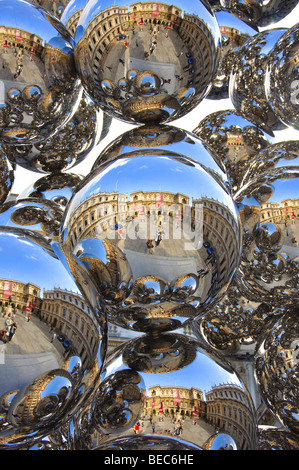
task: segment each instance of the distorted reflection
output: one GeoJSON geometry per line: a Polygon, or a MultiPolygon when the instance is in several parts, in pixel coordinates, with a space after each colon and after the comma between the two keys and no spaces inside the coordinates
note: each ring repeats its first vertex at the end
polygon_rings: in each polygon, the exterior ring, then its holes
{"type": "Polygon", "coordinates": [[[1,424],[0,429],[0,446],[4,448],[8,446],[17,447],[28,443],[37,436],[47,435],[53,426],[61,425],[72,414],[72,410],[86,399],[86,394],[92,393],[92,383],[96,383],[102,366],[101,362],[104,332],[100,318],[78,291],[76,284],[52,251],[45,237],[40,234],[26,230],[19,230],[9,227],[1,227],[0,238],[1,257],[0,278],[0,306],[1,310],[0,327],[1,334],[0,393],[1,424]],[[84,386],[80,381],[85,374],[84,386]]]}
{"type": "Polygon", "coordinates": [[[75,40],[75,63],[83,85],[91,97],[100,108],[114,116],[129,122],[143,123],[156,122],[167,122],[182,116],[192,109],[203,99],[218,68],[221,48],[221,36],[217,21],[208,3],[199,1],[195,3],[178,0],[175,4],[138,2],[128,5],[123,1],[112,7],[108,1],[88,3],[83,11],[70,8],[69,12],[61,19],[69,31],[73,31],[76,23],[75,40]]]}
{"type": "Polygon", "coordinates": [[[91,100],[84,93],[72,117],[52,136],[32,145],[3,145],[3,149],[11,162],[19,165],[28,170],[44,173],[55,173],[69,169],[76,164],[79,164],[100,141],[106,134],[109,129],[111,119],[101,111],[96,110],[91,100]]]}
{"type": "Polygon", "coordinates": [[[298,435],[298,420],[299,416],[298,401],[298,350],[299,346],[298,307],[290,309],[283,315],[270,325],[265,330],[259,339],[255,355],[255,372],[262,395],[268,407],[272,412],[284,425],[286,429],[298,435]]]}
{"type": "Polygon", "coordinates": [[[151,148],[140,145],[138,152],[125,145],[120,153],[122,139],[110,147],[105,155],[100,155],[100,163],[94,169],[77,187],[65,211],[61,232],[63,249],[69,251],[85,266],[94,285],[106,304],[111,321],[125,327],[147,332],[153,328],[165,330],[177,328],[184,322],[191,319],[221,295],[230,281],[238,263],[240,246],[238,215],[233,201],[223,181],[213,169],[217,166],[212,156],[195,137],[187,145],[193,145],[193,152],[197,154],[197,160],[184,157],[184,146],[179,140],[164,147],[157,145],[151,148]]]}
{"type": "Polygon", "coordinates": [[[239,276],[237,280],[245,291],[248,299],[260,301],[264,300],[268,303],[276,306],[279,298],[284,304],[292,303],[298,299],[298,261],[299,251],[297,245],[299,235],[298,230],[299,203],[298,194],[298,155],[296,143],[292,148],[292,143],[286,149],[283,143],[279,146],[275,146],[268,156],[270,159],[266,162],[263,152],[244,179],[244,184],[235,197],[238,205],[243,229],[243,250],[241,263],[238,268],[239,276]]]}
{"type": "MultiPolygon", "coordinates": [[[[164,438],[173,438],[201,448],[211,448],[215,439],[215,433],[228,435],[234,448],[243,449],[255,449],[255,422],[251,399],[242,382],[227,362],[211,352],[209,348],[193,338],[184,335],[164,333],[156,336],[146,335],[128,342],[112,351],[108,357],[103,372],[103,383],[120,372],[127,373],[127,369],[132,370],[140,375],[145,385],[140,402],[141,409],[140,414],[132,424],[130,430],[122,432],[121,426],[115,420],[114,424],[122,434],[122,438],[132,438],[134,434],[161,438],[162,446],[164,438]]],[[[103,440],[106,445],[113,444],[113,435],[107,430],[102,429],[103,434],[99,441],[103,440]]],[[[97,404],[101,409],[101,400],[97,404]]],[[[115,384],[115,391],[119,389],[115,384]]]]}
{"type": "Polygon", "coordinates": [[[229,83],[229,95],[236,110],[242,111],[247,118],[250,119],[258,125],[263,125],[274,130],[277,130],[285,127],[281,122],[266,97],[265,87],[264,83],[269,57],[276,43],[287,30],[284,28],[276,28],[271,30],[261,32],[255,35],[236,51],[229,83]]]}
{"type": "Polygon", "coordinates": [[[2,23],[0,37],[3,48],[1,56],[1,70],[0,77],[1,81],[0,94],[1,99],[0,114],[1,140],[10,144],[29,144],[51,136],[55,133],[58,128],[70,119],[82,94],[82,89],[75,70],[72,39],[65,27],[52,16],[48,15],[46,11],[29,2],[20,2],[16,0],[12,0],[8,3],[4,0],[0,1],[2,23]],[[18,10],[18,19],[12,12],[18,10]]]}
{"type": "Polygon", "coordinates": [[[251,165],[257,155],[264,149],[270,146],[274,140],[274,136],[272,131],[268,129],[267,131],[248,120],[242,112],[238,112],[234,110],[223,110],[211,114],[207,116],[194,128],[193,133],[211,146],[225,167],[231,184],[232,191],[235,192],[239,189],[244,174],[251,165]]]}

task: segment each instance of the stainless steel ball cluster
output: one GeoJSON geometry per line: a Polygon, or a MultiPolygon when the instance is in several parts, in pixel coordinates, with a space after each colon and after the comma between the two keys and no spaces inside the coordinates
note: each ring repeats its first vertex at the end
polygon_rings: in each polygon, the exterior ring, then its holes
{"type": "Polygon", "coordinates": [[[298,449],[298,264],[299,172],[297,139],[277,141],[277,132],[287,129],[298,131],[298,26],[272,28],[295,8],[297,1],[234,1],[118,2],[91,0],[0,0],[0,442],[0,449],[33,450],[166,451],[298,449]],[[233,107],[210,112],[199,122],[192,122],[195,110],[223,99],[230,99],[233,107]],[[38,179],[14,196],[15,173],[21,170],[37,174],[38,179]],[[176,125],[176,120],[190,118],[188,130],[176,125]],[[115,123],[118,137],[108,135],[115,123]],[[118,133],[118,123],[130,128],[118,133]],[[75,167],[85,165],[83,176],[75,167]]]}

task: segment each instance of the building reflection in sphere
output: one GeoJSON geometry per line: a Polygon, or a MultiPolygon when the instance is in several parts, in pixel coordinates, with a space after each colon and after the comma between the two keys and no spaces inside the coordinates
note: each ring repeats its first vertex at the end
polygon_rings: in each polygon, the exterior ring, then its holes
{"type": "MultiPolygon", "coordinates": [[[[74,8],[76,27],[74,38],[76,44],[74,57],[79,75],[86,91],[100,108],[115,117],[130,123],[170,122],[183,116],[201,102],[208,92],[212,81],[218,69],[221,51],[221,36],[218,24],[210,6],[207,2],[183,2],[179,0],[174,4],[165,3],[135,3],[131,5],[121,2],[115,7],[108,2],[89,2],[82,11],[78,22],[76,13],[79,9],[74,8]]],[[[72,14],[62,19],[67,29],[71,30],[72,14]]]]}
{"type": "Polygon", "coordinates": [[[106,306],[111,323],[138,331],[150,331],[154,329],[173,330],[201,313],[225,291],[236,269],[239,259],[240,247],[238,213],[226,185],[222,170],[215,161],[213,156],[195,136],[168,126],[151,126],[125,133],[101,153],[92,171],[77,187],[64,213],[61,232],[61,242],[63,251],[71,253],[85,266],[93,283],[106,306]]]}
{"type": "Polygon", "coordinates": [[[259,339],[255,355],[255,374],[263,397],[268,407],[287,429],[298,435],[298,347],[299,343],[298,314],[298,308],[295,307],[272,323],[263,333],[259,339]]]}
{"type": "Polygon", "coordinates": [[[193,133],[200,138],[213,149],[218,158],[225,167],[231,186],[232,192],[235,193],[239,188],[245,172],[251,165],[257,155],[264,149],[269,147],[274,142],[274,134],[270,129],[265,130],[246,118],[243,113],[233,110],[224,110],[215,112],[207,116],[194,128],[193,133]]]}
{"type": "Polygon", "coordinates": [[[226,9],[220,6],[212,8],[220,28],[221,36],[222,49],[220,65],[218,72],[213,82],[213,86],[208,95],[208,99],[214,99],[227,98],[229,93],[228,88],[231,70],[235,62],[236,55],[235,52],[238,49],[253,36],[255,36],[258,32],[258,28],[251,24],[247,17],[238,14],[234,11],[226,9]]]}
{"type": "Polygon", "coordinates": [[[4,143],[15,145],[26,145],[38,142],[51,136],[72,117],[82,95],[82,88],[75,69],[73,42],[69,33],[60,21],[45,11],[28,1],[11,0],[8,4],[5,0],[1,0],[0,5],[1,9],[2,25],[0,37],[3,49],[0,78],[2,83],[1,93],[0,120],[1,138],[4,143]]]}
{"type": "MultiPolygon", "coordinates": [[[[200,342],[185,335],[170,333],[157,335],[145,335],[127,342],[109,354],[103,372],[103,383],[120,372],[127,373],[129,369],[140,375],[145,385],[140,403],[141,415],[132,424],[131,428],[123,432],[119,424],[119,430],[121,439],[131,439],[130,445],[134,446],[134,430],[139,423],[142,437],[161,438],[161,446],[165,438],[174,438],[179,442],[184,441],[189,445],[194,445],[200,448],[211,448],[215,442],[215,433],[227,435],[226,442],[230,439],[233,446],[239,449],[254,449],[256,445],[256,429],[255,418],[250,397],[243,384],[229,364],[200,342]]],[[[113,444],[115,436],[99,427],[105,445],[113,444]]],[[[95,397],[94,407],[101,409],[101,400],[97,401],[98,393],[95,397]]],[[[117,427],[117,421],[113,424],[117,427]]]]}
{"type": "Polygon", "coordinates": [[[236,279],[248,299],[259,301],[264,301],[275,306],[291,304],[298,299],[298,257],[299,253],[297,245],[298,237],[298,156],[296,142],[292,149],[291,141],[287,146],[282,143],[273,147],[266,155],[270,158],[266,161],[264,153],[257,157],[256,161],[248,171],[241,188],[234,197],[239,209],[243,232],[243,244],[241,262],[237,270],[238,275],[236,279]]]}
{"type": "Polygon", "coordinates": [[[0,237],[1,251],[0,283],[1,333],[0,350],[1,354],[0,379],[0,448],[5,449],[17,449],[21,447],[33,445],[34,441],[52,432],[60,426],[65,425],[79,406],[85,406],[98,382],[102,366],[102,362],[105,331],[102,327],[105,323],[100,316],[82,296],[72,278],[52,250],[46,237],[41,234],[28,230],[9,227],[1,227],[0,237]]]}

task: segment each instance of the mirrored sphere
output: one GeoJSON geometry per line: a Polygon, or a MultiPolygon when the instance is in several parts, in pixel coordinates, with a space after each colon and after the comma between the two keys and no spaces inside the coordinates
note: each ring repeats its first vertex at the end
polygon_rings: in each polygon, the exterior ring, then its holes
{"type": "Polygon", "coordinates": [[[75,69],[73,41],[68,31],[58,19],[51,15],[45,10],[25,0],[13,0],[9,2],[0,0],[2,29],[1,34],[2,40],[1,71],[0,139],[6,143],[16,145],[31,144],[50,137],[64,124],[70,119],[82,95],[82,88],[75,69]]]}
{"type": "Polygon", "coordinates": [[[274,136],[271,130],[266,131],[247,119],[243,113],[232,110],[224,110],[215,112],[207,116],[194,128],[193,133],[201,139],[213,149],[218,158],[225,167],[231,186],[232,193],[235,193],[239,187],[245,172],[255,159],[256,155],[269,146],[274,142],[274,136]]]}
{"type": "Polygon", "coordinates": [[[285,32],[285,34],[278,40],[269,57],[265,79],[265,88],[266,96],[269,102],[277,116],[285,125],[292,127],[297,130],[299,129],[299,120],[298,116],[299,106],[298,96],[299,76],[298,67],[295,59],[298,53],[299,47],[299,30],[297,24],[285,32]]]}
{"type": "Polygon", "coordinates": [[[290,13],[294,9],[298,2],[297,0],[228,0],[220,0],[220,4],[234,11],[241,12],[259,26],[266,26],[278,22],[290,13]]]}
{"type": "Polygon", "coordinates": [[[90,174],[85,177],[77,187],[65,210],[61,228],[61,245],[65,253],[69,252],[85,266],[91,281],[105,304],[111,322],[136,331],[169,330],[175,329],[204,311],[224,293],[239,263],[240,245],[238,212],[225,183],[225,176],[211,154],[198,138],[184,131],[166,126],[151,126],[127,132],[121,136],[101,153],[90,174]]]}
{"type": "Polygon", "coordinates": [[[4,203],[8,196],[12,188],[15,179],[14,170],[15,167],[11,164],[7,157],[6,153],[0,145],[0,204],[4,203]]]}
{"type": "MultiPolygon", "coordinates": [[[[229,363],[201,343],[190,336],[171,333],[165,333],[158,335],[145,335],[129,341],[112,351],[108,356],[102,375],[103,383],[116,374],[133,372],[141,377],[145,385],[140,397],[140,415],[133,420],[130,429],[122,431],[121,420],[115,420],[115,425],[119,430],[121,438],[130,439],[134,446],[134,430],[144,438],[153,437],[163,438],[175,438],[178,442],[182,441],[200,448],[209,448],[216,443],[216,433],[227,435],[226,442],[230,439],[234,447],[245,450],[255,448],[257,435],[254,410],[252,406],[251,398],[243,384],[229,363]],[[231,426],[228,412],[215,414],[214,409],[227,407],[227,412],[230,406],[238,410],[238,415],[234,422],[235,429],[231,426]]],[[[102,441],[106,445],[116,437],[98,426],[102,433],[102,441]]],[[[100,400],[95,399],[94,408],[102,409],[100,400]]],[[[119,389],[115,384],[114,392],[118,393],[119,389]]],[[[98,416],[94,411],[95,424],[98,416]]],[[[123,417],[127,416],[124,408],[123,417]]]]}
{"type": "Polygon", "coordinates": [[[21,192],[17,198],[17,200],[28,198],[50,200],[64,208],[70,199],[73,192],[76,187],[82,179],[83,176],[67,172],[55,172],[44,176],[37,180],[32,184],[21,192]]]}
{"type": "Polygon", "coordinates": [[[217,305],[207,311],[205,315],[192,323],[192,329],[195,335],[202,337],[206,340],[208,344],[219,351],[223,355],[231,360],[234,358],[240,359],[245,358],[252,358],[257,340],[274,316],[281,316],[283,309],[270,305],[265,302],[255,302],[246,298],[246,291],[244,292],[240,289],[237,283],[233,280],[229,288],[227,293],[217,305]]]}
{"type": "Polygon", "coordinates": [[[299,253],[297,245],[298,235],[298,187],[299,175],[298,156],[294,145],[294,152],[283,151],[284,145],[282,144],[281,152],[275,145],[277,152],[273,152],[273,158],[266,162],[264,156],[256,157],[257,165],[252,164],[252,172],[248,171],[248,175],[244,180],[244,184],[234,197],[238,207],[243,229],[243,242],[241,262],[238,267],[236,280],[245,291],[248,299],[259,301],[264,301],[275,306],[280,305],[291,304],[298,300],[298,257],[299,253]],[[252,174],[252,179],[248,176],[252,174]]]}
{"type": "Polygon", "coordinates": [[[29,170],[42,173],[49,173],[65,171],[78,164],[84,160],[89,154],[92,149],[106,136],[110,126],[111,118],[101,111],[97,111],[94,106],[92,101],[88,98],[86,94],[83,94],[79,104],[73,116],[53,136],[31,145],[3,145],[3,149],[11,162],[29,170]]]}
{"type": "Polygon", "coordinates": [[[236,110],[243,112],[244,116],[251,120],[261,127],[266,127],[275,130],[285,127],[279,118],[267,99],[265,88],[265,77],[270,55],[276,43],[287,30],[284,28],[277,28],[275,29],[267,30],[255,35],[244,44],[234,53],[233,60],[233,64],[229,81],[229,96],[236,110]]]}
{"type": "Polygon", "coordinates": [[[213,85],[208,95],[209,99],[227,98],[229,94],[228,87],[231,71],[235,61],[236,54],[236,49],[240,48],[245,42],[258,33],[258,28],[251,24],[247,18],[241,15],[235,14],[235,11],[230,10],[217,6],[213,8],[214,13],[220,28],[221,36],[222,51],[220,64],[218,72],[213,81],[213,85]]]}
{"type": "MultiPolygon", "coordinates": [[[[178,0],[175,5],[168,2],[151,4],[144,2],[129,4],[121,0],[116,7],[106,0],[104,2],[96,1],[87,3],[80,16],[74,38],[76,44],[74,54],[76,67],[85,89],[97,106],[111,115],[127,122],[136,123],[152,123],[169,122],[182,117],[197,106],[207,94],[213,79],[218,69],[221,51],[221,36],[218,23],[208,2],[195,2],[178,0]]],[[[70,14],[68,18],[63,20],[67,28],[71,29],[72,18],[70,14]]],[[[74,8],[74,15],[79,11],[74,8]]]]}
{"type": "Polygon", "coordinates": [[[108,444],[101,444],[97,446],[94,450],[103,450],[107,451],[120,450],[128,450],[151,451],[155,452],[160,450],[165,451],[187,450],[192,451],[197,451],[202,449],[185,441],[182,439],[179,441],[172,437],[166,437],[161,435],[157,436],[154,435],[152,436],[147,435],[145,436],[138,435],[140,436],[136,436],[120,437],[115,439],[109,440],[108,444]]]}
{"type": "Polygon", "coordinates": [[[33,442],[42,436],[46,436],[68,421],[79,407],[86,403],[97,384],[102,365],[101,359],[104,333],[101,327],[99,318],[86,299],[82,297],[74,281],[53,251],[46,237],[28,230],[16,229],[12,227],[1,227],[0,236],[1,259],[0,266],[1,311],[0,370],[0,449],[17,448],[33,442]],[[74,321],[77,317],[78,323],[74,321]]]}
{"type": "Polygon", "coordinates": [[[299,416],[298,403],[298,351],[299,339],[298,316],[298,308],[295,307],[266,329],[259,339],[255,355],[255,375],[260,388],[261,393],[268,407],[281,422],[292,432],[298,435],[298,420],[299,416]]]}

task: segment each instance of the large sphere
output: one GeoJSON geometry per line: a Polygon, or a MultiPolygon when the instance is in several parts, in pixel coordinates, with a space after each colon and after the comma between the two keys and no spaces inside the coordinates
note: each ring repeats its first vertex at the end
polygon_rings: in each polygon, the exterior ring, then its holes
{"type": "Polygon", "coordinates": [[[247,16],[254,23],[260,26],[266,26],[279,21],[289,14],[294,9],[298,2],[298,0],[229,0],[220,0],[221,4],[222,5],[234,11],[240,12],[247,16]]]}
{"type": "Polygon", "coordinates": [[[258,125],[277,130],[284,127],[276,113],[267,100],[264,82],[268,63],[270,55],[276,43],[287,30],[284,27],[271,30],[267,30],[255,35],[236,51],[233,57],[233,62],[232,71],[229,82],[229,95],[235,108],[258,125]]]}
{"type": "Polygon", "coordinates": [[[102,362],[105,331],[101,326],[101,317],[80,293],[75,282],[53,251],[46,237],[33,231],[17,229],[10,227],[1,227],[0,236],[1,259],[0,266],[1,311],[0,326],[1,333],[0,348],[1,355],[0,380],[0,449],[20,447],[33,442],[39,438],[66,424],[79,407],[86,405],[97,385],[103,362],[102,362]]]}
{"type": "Polygon", "coordinates": [[[9,2],[0,0],[2,31],[2,54],[0,74],[1,84],[0,129],[0,139],[9,144],[21,145],[34,143],[49,137],[71,118],[82,93],[82,88],[76,72],[73,54],[73,41],[67,29],[55,18],[42,9],[25,0],[13,0],[9,2]]]}
{"type": "Polygon", "coordinates": [[[83,179],[76,189],[64,213],[61,234],[63,250],[71,253],[86,266],[92,282],[105,303],[111,320],[121,326],[139,331],[166,330],[177,328],[203,311],[225,292],[238,264],[240,247],[238,214],[234,203],[225,183],[225,176],[211,154],[195,136],[179,129],[166,126],[150,126],[130,131],[122,135],[102,152],[91,173],[83,179]]]}
{"type": "MultiPolygon", "coordinates": [[[[248,299],[259,301],[264,301],[275,306],[290,304],[298,301],[298,257],[299,253],[297,245],[299,235],[298,230],[299,225],[298,196],[299,167],[298,162],[298,146],[295,141],[293,150],[288,151],[283,143],[275,145],[271,158],[271,152],[261,153],[248,171],[240,190],[235,194],[234,198],[238,206],[243,230],[243,243],[241,261],[237,271],[238,275],[236,280],[245,291],[248,299]]],[[[292,142],[287,148],[292,149],[292,142]]]]}
{"type": "Polygon", "coordinates": [[[111,115],[127,122],[136,123],[147,123],[168,122],[182,117],[197,106],[207,94],[218,68],[221,51],[221,35],[217,21],[208,2],[177,1],[175,5],[168,2],[149,4],[145,2],[130,5],[123,0],[116,6],[106,0],[89,2],[83,10],[77,24],[75,36],[75,56],[76,67],[85,89],[98,106],[111,115]]]}
{"type": "Polygon", "coordinates": [[[277,116],[285,125],[292,127],[297,130],[299,129],[299,120],[298,116],[299,106],[298,96],[299,74],[298,66],[295,59],[298,53],[299,47],[299,29],[297,24],[285,32],[285,34],[278,40],[269,57],[265,79],[265,86],[266,96],[269,102],[277,116]]]}
{"type": "Polygon", "coordinates": [[[239,450],[254,449],[256,445],[257,432],[255,420],[255,413],[250,396],[246,388],[229,363],[219,357],[199,341],[185,335],[163,333],[155,336],[148,335],[129,341],[112,351],[108,357],[102,375],[103,380],[94,399],[93,417],[96,427],[101,434],[105,445],[113,444],[117,431],[121,438],[131,439],[130,445],[134,448],[134,426],[139,422],[139,433],[143,439],[150,437],[161,439],[161,446],[165,438],[174,438],[179,442],[203,448],[212,446],[217,430],[226,437],[226,443],[231,437],[233,445],[239,450]],[[137,394],[127,377],[129,373],[145,387],[137,394]],[[233,408],[239,411],[234,417],[234,426],[230,426],[231,422],[230,408],[233,415],[233,408]],[[118,402],[111,403],[109,409],[109,398],[117,394],[118,402]],[[131,403],[133,399],[136,412],[133,417],[131,403]],[[109,393],[104,393],[109,384],[109,393]],[[184,427],[181,433],[180,424],[184,427]]]}
{"type": "Polygon", "coordinates": [[[299,410],[298,406],[299,402],[298,389],[298,352],[299,338],[298,315],[298,308],[295,308],[281,317],[264,331],[259,340],[255,356],[255,375],[260,388],[261,393],[268,407],[274,414],[284,425],[289,430],[298,436],[299,426],[298,427],[299,410]]]}
{"type": "Polygon", "coordinates": [[[221,110],[208,115],[194,128],[193,133],[204,141],[212,148],[226,170],[231,186],[233,193],[237,191],[246,171],[250,166],[256,157],[263,149],[267,148],[273,143],[274,137],[272,131],[267,132],[252,122],[247,119],[243,113],[232,110],[221,110]]]}

